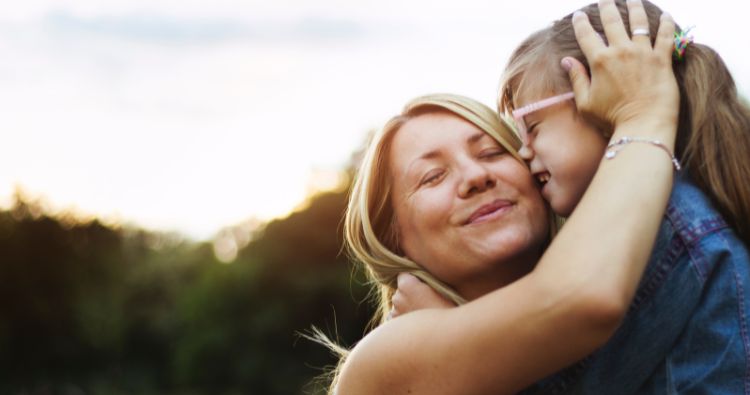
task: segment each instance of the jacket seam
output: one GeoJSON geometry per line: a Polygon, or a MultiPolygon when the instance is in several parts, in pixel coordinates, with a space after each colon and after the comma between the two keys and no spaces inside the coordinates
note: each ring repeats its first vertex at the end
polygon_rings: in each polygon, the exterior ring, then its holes
{"type": "Polygon", "coordinates": [[[740,332],[743,340],[743,344],[745,359],[745,376],[743,382],[745,395],[750,395],[750,340],[748,336],[748,330],[746,320],[744,290],[743,284],[739,277],[737,270],[733,267],[733,277],[736,285],[738,305],[738,309],[740,320],[740,332]]]}

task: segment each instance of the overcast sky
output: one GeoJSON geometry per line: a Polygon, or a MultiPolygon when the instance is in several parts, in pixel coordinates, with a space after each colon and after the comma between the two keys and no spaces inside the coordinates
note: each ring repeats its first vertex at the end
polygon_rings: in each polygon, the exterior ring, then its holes
{"type": "MultiPolygon", "coordinates": [[[[27,1],[0,4],[0,135],[3,149],[0,158],[0,205],[7,206],[16,185],[36,197],[43,197],[52,210],[69,209],[161,230],[176,230],[197,238],[210,238],[219,228],[251,218],[266,219],[284,215],[300,203],[309,191],[333,186],[336,175],[370,130],[379,126],[411,97],[430,92],[456,92],[493,104],[500,72],[510,51],[529,33],[587,3],[576,1],[538,1],[516,2],[465,0],[448,2],[387,0],[375,1],[182,1],[129,0],[27,1]]],[[[694,26],[696,41],[713,46],[726,59],[743,93],[750,84],[750,65],[744,36],[738,34],[746,19],[739,2],[711,1],[711,7],[672,0],[659,2],[682,26],[694,26]]]]}

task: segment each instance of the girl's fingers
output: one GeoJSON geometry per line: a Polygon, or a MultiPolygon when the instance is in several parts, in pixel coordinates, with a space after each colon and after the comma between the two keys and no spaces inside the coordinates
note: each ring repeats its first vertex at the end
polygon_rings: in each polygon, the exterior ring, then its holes
{"type": "Polygon", "coordinates": [[[410,273],[406,272],[402,272],[397,275],[397,289],[408,289],[408,287],[416,285],[422,283],[417,277],[410,273]]]}
{"type": "Polygon", "coordinates": [[[641,44],[647,44],[651,47],[650,32],[649,25],[647,16],[641,0],[628,0],[627,2],[629,21],[631,32],[632,41],[641,44]]]}

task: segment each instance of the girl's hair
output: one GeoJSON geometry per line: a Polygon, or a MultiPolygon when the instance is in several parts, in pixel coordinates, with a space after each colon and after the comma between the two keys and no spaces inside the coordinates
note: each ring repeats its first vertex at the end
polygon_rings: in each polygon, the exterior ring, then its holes
{"type": "MultiPolygon", "coordinates": [[[[512,126],[490,108],[470,98],[452,94],[433,94],[416,98],[407,104],[400,115],[394,117],[378,132],[372,137],[361,164],[350,195],[344,223],[344,237],[349,253],[354,260],[363,264],[369,279],[375,286],[378,309],[370,325],[377,326],[385,321],[392,307],[391,299],[397,288],[397,277],[399,273],[408,272],[416,276],[443,296],[457,304],[462,304],[466,302],[455,290],[431,274],[417,263],[404,256],[400,247],[395,217],[391,199],[391,173],[389,163],[391,145],[396,132],[409,120],[421,115],[438,112],[450,113],[468,121],[490,135],[516,159],[523,162],[518,153],[522,143],[512,126]]],[[[337,382],[339,369],[348,354],[347,350],[329,339],[319,331],[314,329],[312,339],[325,345],[340,357],[338,366],[332,373],[331,394],[337,382]]],[[[558,220],[550,211],[550,238],[558,228],[558,220]]]]}
{"type": "MultiPolygon", "coordinates": [[[[708,194],[720,212],[746,245],[750,245],[750,139],[750,111],[738,96],[734,81],[720,56],[708,46],[692,43],[687,48],[682,61],[673,61],[673,68],[678,84],[681,97],[676,152],[691,179],[708,194]]],[[[590,72],[588,63],[575,38],[571,14],[528,37],[512,54],[502,79],[498,106],[505,113],[513,109],[519,99],[519,93],[523,91],[524,99],[533,99],[572,90],[566,73],[559,64],[562,58],[568,56],[579,59],[590,72]]],[[[661,11],[657,6],[645,0],[643,2],[648,18],[653,41],[659,26],[661,11]]],[[[591,4],[581,9],[587,14],[593,28],[604,38],[603,28],[597,4],[591,4]]],[[[625,0],[616,0],[617,5],[627,30],[630,31],[625,0]]]]}

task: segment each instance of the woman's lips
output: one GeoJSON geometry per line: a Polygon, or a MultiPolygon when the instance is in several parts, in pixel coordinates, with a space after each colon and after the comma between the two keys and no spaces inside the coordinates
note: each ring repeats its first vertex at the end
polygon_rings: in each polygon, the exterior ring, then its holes
{"type": "Polygon", "coordinates": [[[512,206],[511,202],[504,200],[498,199],[488,204],[486,204],[478,208],[467,220],[465,224],[467,225],[472,224],[483,222],[493,218],[501,214],[506,211],[506,209],[512,206]]]}

